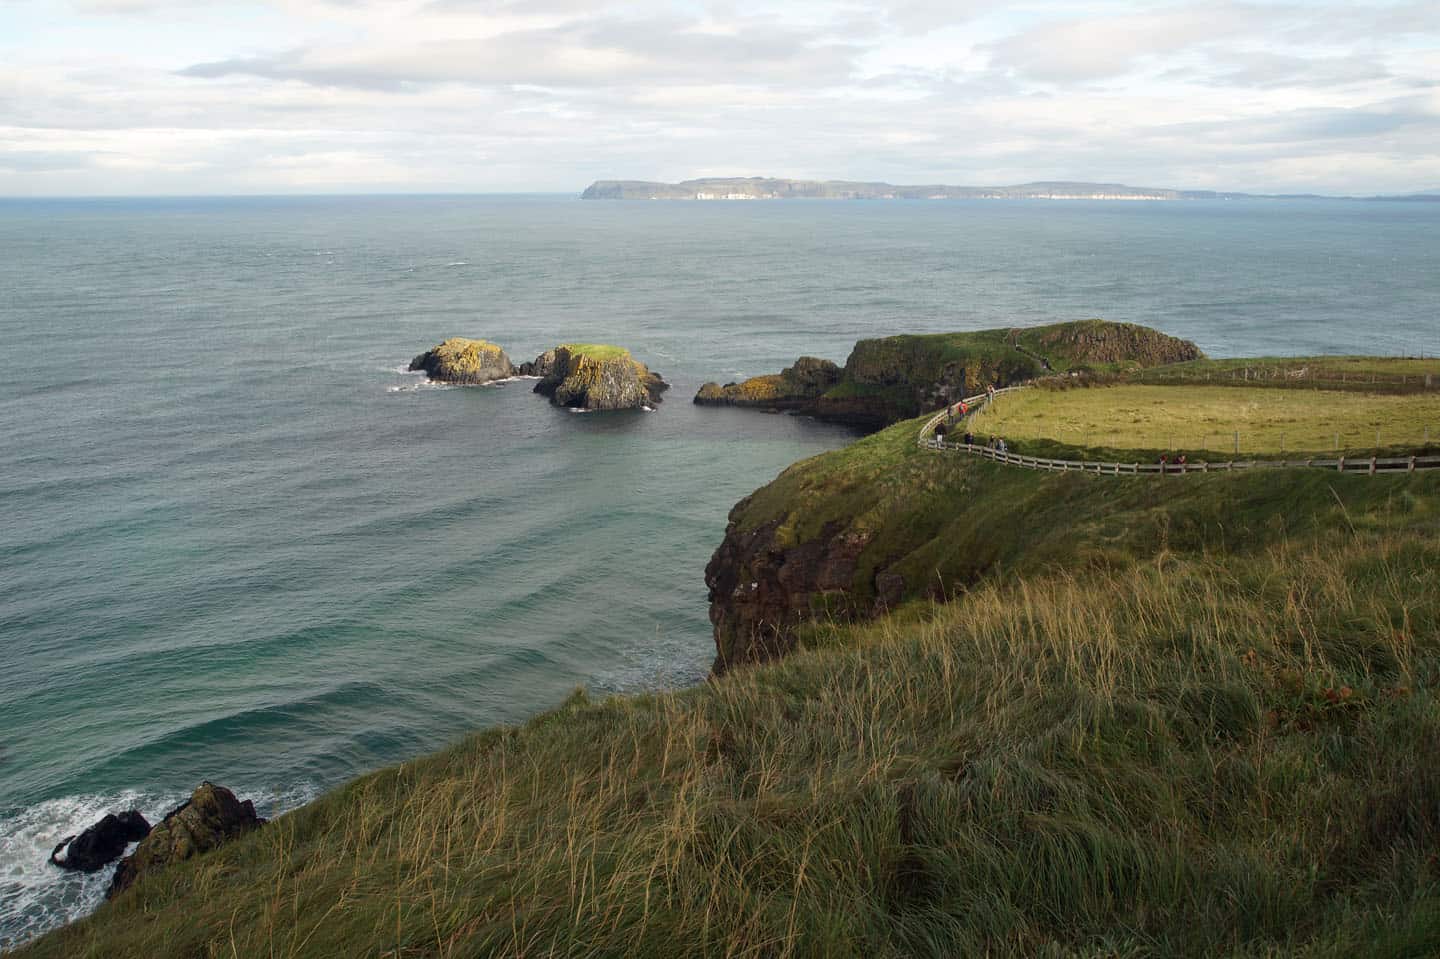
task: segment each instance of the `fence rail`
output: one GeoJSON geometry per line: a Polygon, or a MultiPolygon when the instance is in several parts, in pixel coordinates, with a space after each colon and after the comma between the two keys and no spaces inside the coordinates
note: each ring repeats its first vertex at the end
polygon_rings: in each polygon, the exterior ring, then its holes
{"type": "MultiPolygon", "coordinates": [[[[935,435],[935,428],[950,415],[955,407],[946,407],[923,425],[917,438],[919,447],[936,451],[963,453],[1009,465],[1054,472],[1079,472],[1100,475],[1182,475],[1243,470],[1292,468],[1325,469],[1345,473],[1370,475],[1404,473],[1440,468],[1440,455],[1397,457],[1352,457],[1289,459],[1259,459],[1185,463],[1096,462],[1027,456],[980,445],[949,442],[935,435]]],[[[982,394],[964,399],[972,415],[989,402],[989,395],[982,394]]],[[[996,395],[1026,388],[1018,386],[996,391],[996,395]]]]}

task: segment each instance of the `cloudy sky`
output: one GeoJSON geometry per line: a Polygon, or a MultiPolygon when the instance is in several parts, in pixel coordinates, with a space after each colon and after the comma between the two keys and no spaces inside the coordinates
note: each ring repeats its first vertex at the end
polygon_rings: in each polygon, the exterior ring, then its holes
{"type": "Polygon", "coordinates": [[[925,0],[627,2],[531,0],[0,0],[0,195],[508,191],[575,191],[601,177],[676,180],[699,175],[764,175],[986,185],[1041,179],[1086,179],[1189,188],[1366,193],[1440,189],[1440,3],[1435,0],[1184,2],[925,0]]]}

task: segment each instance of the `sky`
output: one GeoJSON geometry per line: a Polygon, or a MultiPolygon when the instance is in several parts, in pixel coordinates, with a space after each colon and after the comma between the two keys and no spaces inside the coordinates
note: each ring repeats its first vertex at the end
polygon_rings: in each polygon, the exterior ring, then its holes
{"type": "Polygon", "coordinates": [[[0,0],[0,196],[463,192],[577,192],[598,178],[663,180],[730,174],[986,186],[1063,178],[1191,189],[1366,194],[1440,190],[1440,2],[1433,0],[1182,2],[927,0],[607,2],[552,0],[0,0]]]}

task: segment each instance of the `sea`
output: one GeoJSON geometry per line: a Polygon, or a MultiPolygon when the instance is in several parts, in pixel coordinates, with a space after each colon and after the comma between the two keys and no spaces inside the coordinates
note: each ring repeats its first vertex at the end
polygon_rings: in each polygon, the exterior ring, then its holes
{"type": "Polygon", "coordinates": [[[1440,354],[1440,203],[1299,200],[1178,202],[946,201],[596,202],[563,195],[0,200],[0,928],[0,950],[93,909],[109,876],[67,874],[46,863],[52,845],[109,812],[135,807],[155,818],[206,779],[229,786],[273,816],[364,772],[436,749],[479,727],[523,721],[583,685],[594,695],[699,683],[714,656],[702,573],[734,503],[794,462],[852,441],[851,431],[802,418],[691,405],[698,385],[775,371],[804,354],[842,361],[859,337],[1020,326],[1094,317],[1145,324],[1193,340],[1213,356],[1326,353],[1440,354]],[[518,363],[564,341],[622,344],[674,385],[655,412],[580,413],[553,408],[523,379],[478,388],[437,385],[406,369],[413,355],[454,334],[493,339],[518,363]]]}

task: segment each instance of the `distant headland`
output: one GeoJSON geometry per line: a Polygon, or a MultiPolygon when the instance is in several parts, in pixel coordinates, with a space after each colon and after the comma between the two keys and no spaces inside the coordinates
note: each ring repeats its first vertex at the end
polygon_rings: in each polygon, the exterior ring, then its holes
{"type": "Polygon", "coordinates": [[[907,200],[982,199],[1109,200],[1152,201],[1254,199],[1325,199],[1408,200],[1440,202],[1440,191],[1391,196],[1345,197],[1324,197],[1318,194],[1267,194],[1137,187],[1114,183],[1067,181],[1041,181],[1008,186],[893,185],[888,183],[833,180],[822,181],[759,177],[696,178],[673,184],[638,180],[597,180],[584,190],[581,199],[642,200],[746,200],[771,199],[907,200]]]}

